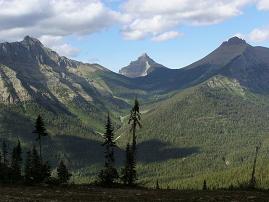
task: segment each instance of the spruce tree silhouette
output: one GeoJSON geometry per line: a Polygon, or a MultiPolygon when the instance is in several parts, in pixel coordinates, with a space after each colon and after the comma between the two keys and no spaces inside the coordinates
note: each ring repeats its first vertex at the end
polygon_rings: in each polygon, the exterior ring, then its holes
{"type": "Polygon", "coordinates": [[[24,172],[25,174],[25,182],[28,184],[37,184],[43,182],[49,178],[51,172],[50,167],[48,164],[48,162],[42,163],[39,155],[37,151],[35,146],[33,146],[32,150],[28,152],[27,153],[24,172]]]}
{"type": "Polygon", "coordinates": [[[142,128],[141,120],[141,116],[139,104],[139,103],[136,97],[134,104],[134,105],[130,112],[130,116],[128,122],[131,126],[130,131],[132,134],[132,146],[129,152],[128,150],[128,153],[126,148],[126,158],[129,154],[129,160],[126,159],[126,163],[127,162],[131,165],[128,165],[130,171],[129,175],[129,185],[134,185],[136,180],[137,180],[136,165],[136,154],[137,146],[136,148],[137,140],[136,133],[137,127],[142,128]]]}
{"type": "Polygon", "coordinates": [[[22,159],[22,151],[20,141],[18,140],[17,146],[13,148],[12,154],[11,165],[11,177],[12,183],[20,182],[22,177],[21,173],[22,159]]]}
{"type": "Polygon", "coordinates": [[[34,183],[38,183],[42,181],[42,165],[40,157],[37,151],[35,145],[32,150],[32,162],[31,160],[32,166],[32,173],[33,181],[34,183]]]}
{"type": "Polygon", "coordinates": [[[8,166],[8,162],[9,164],[8,159],[8,150],[7,145],[5,141],[3,141],[2,148],[3,158],[3,162],[4,166],[8,166]]]}
{"type": "Polygon", "coordinates": [[[156,180],[156,184],[155,189],[159,190],[160,189],[159,182],[160,181],[156,180]]]}
{"type": "Polygon", "coordinates": [[[125,165],[123,169],[121,171],[121,179],[124,184],[129,186],[133,186],[135,184],[136,178],[136,174],[134,158],[133,151],[130,147],[130,146],[129,142],[126,147],[126,154],[125,165]]]}
{"type": "Polygon", "coordinates": [[[9,183],[10,181],[10,174],[11,174],[9,165],[8,156],[8,148],[7,144],[4,139],[2,145],[3,161],[1,168],[2,180],[3,183],[9,183]]]}
{"type": "Polygon", "coordinates": [[[134,152],[135,155],[136,147],[136,131],[137,127],[141,128],[142,126],[140,122],[141,118],[140,107],[139,108],[139,103],[136,97],[134,104],[134,105],[130,112],[130,116],[129,119],[128,124],[131,124],[130,132],[132,133],[132,140],[133,140],[132,144],[132,148],[134,152]]]}
{"type": "Polygon", "coordinates": [[[252,189],[254,189],[256,186],[256,179],[255,174],[256,170],[256,166],[258,154],[261,147],[261,143],[260,142],[258,146],[256,146],[255,151],[255,155],[253,165],[251,177],[249,184],[249,188],[252,189]]]}
{"type": "Polygon", "coordinates": [[[207,184],[205,179],[204,181],[203,183],[203,187],[202,190],[208,190],[207,184]]]}
{"type": "Polygon", "coordinates": [[[33,158],[32,156],[32,152],[31,150],[27,152],[24,168],[24,179],[27,184],[29,184],[33,183],[33,171],[32,173],[33,169],[32,158],[33,158]]]}
{"type": "Polygon", "coordinates": [[[104,169],[101,170],[98,176],[99,180],[102,185],[109,186],[113,185],[116,179],[119,177],[116,169],[114,166],[115,162],[114,153],[114,149],[116,146],[115,142],[114,141],[114,135],[113,133],[114,129],[113,129],[109,113],[107,117],[107,122],[105,127],[106,129],[106,131],[104,135],[104,142],[102,145],[105,149],[104,154],[105,160],[105,164],[104,169]]]}
{"type": "Polygon", "coordinates": [[[48,135],[47,131],[46,133],[46,128],[45,128],[43,120],[41,116],[39,115],[36,120],[35,127],[35,131],[34,129],[33,133],[37,134],[37,138],[36,139],[39,143],[39,152],[41,163],[43,159],[42,158],[42,145],[41,141],[42,137],[44,137],[48,135]]]}
{"type": "Polygon", "coordinates": [[[70,174],[66,166],[62,160],[61,160],[59,165],[57,169],[57,174],[59,182],[59,183],[63,184],[68,183],[69,180],[72,175],[71,172],[70,174]]]}

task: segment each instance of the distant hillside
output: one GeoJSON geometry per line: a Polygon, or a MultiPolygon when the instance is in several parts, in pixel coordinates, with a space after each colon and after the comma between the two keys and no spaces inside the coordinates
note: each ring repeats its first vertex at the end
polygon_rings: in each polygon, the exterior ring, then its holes
{"type": "MultiPolygon", "coordinates": [[[[248,180],[250,169],[247,173],[241,172],[238,168],[238,173],[236,178],[230,178],[229,174],[232,174],[232,169],[247,166],[252,163],[255,147],[260,141],[263,145],[262,152],[264,166],[269,164],[266,152],[269,146],[268,140],[269,124],[269,97],[265,97],[251,92],[246,88],[242,86],[235,80],[220,76],[216,76],[195,87],[186,89],[163,101],[151,107],[151,104],[144,108],[143,119],[143,126],[138,135],[138,139],[141,144],[138,148],[138,156],[142,161],[148,164],[141,164],[141,171],[144,177],[150,181],[154,181],[156,177],[152,173],[158,173],[158,179],[165,185],[172,185],[175,187],[194,187],[197,185],[196,180],[200,180],[199,185],[203,182],[203,176],[209,178],[212,186],[228,186],[231,184],[237,185],[244,180],[248,180]],[[209,177],[211,173],[226,171],[227,172],[214,177],[209,177]],[[220,179],[223,184],[217,184],[220,179]],[[155,161],[151,160],[156,157],[155,161]]],[[[122,137],[121,144],[125,144],[131,137],[125,134],[129,133],[127,125],[121,129],[122,137]]]]}

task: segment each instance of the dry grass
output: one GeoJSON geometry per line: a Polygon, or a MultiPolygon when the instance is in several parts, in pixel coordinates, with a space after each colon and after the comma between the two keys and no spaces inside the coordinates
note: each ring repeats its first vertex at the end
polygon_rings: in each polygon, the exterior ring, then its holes
{"type": "Polygon", "coordinates": [[[255,191],[189,191],[167,190],[156,190],[122,189],[104,189],[106,188],[80,186],[64,188],[65,187],[6,187],[2,186],[0,189],[0,201],[13,201],[24,202],[41,201],[39,202],[48,201],[62,201],[66,202],[70,201],[75,202],[73,201],[108,202],[128,202],[159,201],[203,201],[207,202],[214,201],[240,201],[244,202],[253,201],[269,201],[269,192],[255,191]]]}

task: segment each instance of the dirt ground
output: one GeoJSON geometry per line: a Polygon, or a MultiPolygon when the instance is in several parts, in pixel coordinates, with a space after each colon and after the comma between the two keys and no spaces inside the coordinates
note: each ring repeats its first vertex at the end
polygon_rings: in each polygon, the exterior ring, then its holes
{"type": "Polygon", "coordinates": [[[108,189],[92,187],[18,187],[10,187],[0,186],[0,201],[17,202],[30,202],[35,201],[46,202],[51,201],[56,202],[60,201],[69,202],[81,201],[98,202],[133,202],[156,201],[172,202],[175,201],[203,201],[207,202],[216,201],[242,202],[255,201],[269,201],[269,192],[263,191],[190,191],[168,190],[150,190],[128,189],[108,189]]]}

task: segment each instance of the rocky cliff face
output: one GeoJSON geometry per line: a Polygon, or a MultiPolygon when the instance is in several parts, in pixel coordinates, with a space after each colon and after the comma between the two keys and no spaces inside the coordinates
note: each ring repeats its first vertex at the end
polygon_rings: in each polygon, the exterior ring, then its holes
{"type": "Polygon", "coordinates": [[[91,105],[95,101],[100,101],[101,95],[113,98],[109,91],[108,87],[104,83],[100,83],[96,80],[92,79],[95,73],[102,72],[107,72],[110,71],[101,66],[96,64],[87,64],[72,60],[60,56],[55,52],[44,46],[39,40],[26,36],[22,42],[4,43],[0,44],[0,89],[1,93],[0,98],[0,103],[15,103],[29,101],[60,105],[66,106],[69,102],[75,102],[87,104],[91,105]]]}
{"type": "Polygon", "coordinates": [[[153,60],[145,53],[146,54],[141,55],[136,61],[132,61],[129,65],[123,68],[118,72],[123,75],[131,78],[147,76],[149,74],[158,69],[167,68],[162,65],[157,63],[153,60]]]}

